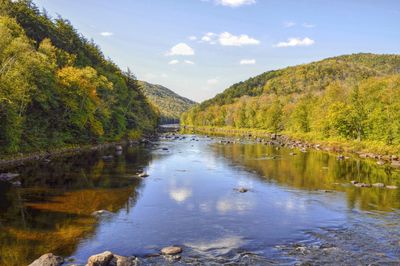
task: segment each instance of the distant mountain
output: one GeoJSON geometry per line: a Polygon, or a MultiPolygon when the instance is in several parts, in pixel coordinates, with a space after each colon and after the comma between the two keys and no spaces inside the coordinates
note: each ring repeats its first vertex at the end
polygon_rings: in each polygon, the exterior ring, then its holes
{"type": "Polygon", "coordinates": [[[177,94],[171,90],[163,86],[149,83],[144,81],[138,81],[141,86],[144,94],[149,99],[151,103],[159,109],[161,116],[161,123],[172,123],[179,122],[179,119],[182,113],[186,111],[196,104],[196,102],[181,96],[177,94]]]}

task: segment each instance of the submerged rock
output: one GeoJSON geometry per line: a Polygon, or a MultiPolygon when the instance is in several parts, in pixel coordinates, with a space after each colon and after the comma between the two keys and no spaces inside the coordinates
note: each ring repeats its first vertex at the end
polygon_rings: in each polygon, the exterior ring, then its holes
{"type": "Polygon", "coordinates": [[[249,191],[249,189],[242,187],[239,188],[233,189],[240,193],[245,193],[249,191]]]}
{"type": "Polygon", "coordinates": [[[62,257],[58,256],[55,255],[51,253],[49,253],[42,255],[42,256],[30,264],[29,266],[58,266],[63,264],[64,260],[62,257]]]}
{"type": "Polygon", "coordinates": [[[161,253],[164,255],[176,255],[182,253],[182,251],[183,251],[181,247],[175,246],[171,246],[167,247],[163,247],[165,248],[161,249],[161,253]]]}

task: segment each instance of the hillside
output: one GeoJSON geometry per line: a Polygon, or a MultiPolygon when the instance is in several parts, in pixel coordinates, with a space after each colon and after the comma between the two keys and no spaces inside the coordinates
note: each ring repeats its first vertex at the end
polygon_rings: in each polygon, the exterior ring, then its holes
{"type": "Polygon", "coordinates": [[[353,139],[379,141],[388,144],[400,144],[400,115],[398,111],[400,107],[400,55],[354,54],[330,58],[317,62],[267,72],[243,82],[237,83],[215,97],[202,103],[182,116],[182,124],[192,126],[230,127],[239,128],[261,129],[273,132],[283,132],[293,134],[303,134],[324,139],[333,138],[353,139]]]}
{"type": "Polygon", "coordinates": [[[167,88],[160,85],[151,84],[143,81],[138,81],[141,86],[145,95],[150,101],[154,105],[160,110],[161,118],[161,123],[172,123],[179,122],[179,119],[182,113],[187,111],[191,107],[196,104],[195,102],[179,95],[167,88]]]}
{"type": "Polygon", "coordinates": [[[125,72],[105,57],[99,48],[93,41],[89,41],[75,30],[69,21],[59,17],[55,19],[49,17],[45,12],[40,12],[31,0],[22,1],[0,0],[0,153],[11,153],[49,149],[71,145],[96,143],[119,140],[123,138],[136,138],[142,134],[153,130],[158,120],[157,113],[147,101],[133,75],[129,70],[125,72]]]}

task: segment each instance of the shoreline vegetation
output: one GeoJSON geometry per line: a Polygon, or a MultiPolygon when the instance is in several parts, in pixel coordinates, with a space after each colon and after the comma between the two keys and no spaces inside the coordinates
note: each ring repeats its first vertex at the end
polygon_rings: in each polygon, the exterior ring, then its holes
{"type": "Polygon", "coordinates": [[[73,150],[77,146],[83,146],[101,143],[110,143],[139,138],[143,135],[154,132],[159,122],[160,116],[159,112],[145,96],[134,74],[128,69],[124,71],[104,55],[97,44],[81,35],[69,21],[59,16],[55,18],[50,17],[46,11],[42,11],[30,0],[22,1],[0,0],[0,149],[1,156],[16,156],[20,153],[28,153],[44,150],[73,150]]]}
{"type": "Polygon", "coordinates": [[[350,140],[338,139],[324,139],[318,138],[309,134],[295,134],[288,132],[281,132],[277,134],[267,130],[242,128],[244,129],[225,127],[205,127],[182,126],[182,130],[185,132],[190,132],[206,134],[214,134],[233,137],[232,136],[253,138],[255,142],[273,145],[283,146],[291,148],[296,148],[304,152],[308,149],[323,150],[321,151],[332,152],[338,155],[338,159],[345,159],[345,155],[356,155],[360,158],[373,160],[379,165],[389,165],[395,168],[400,168],[400,145],[394,146],[389,146],[379,142],[350,140]]]}

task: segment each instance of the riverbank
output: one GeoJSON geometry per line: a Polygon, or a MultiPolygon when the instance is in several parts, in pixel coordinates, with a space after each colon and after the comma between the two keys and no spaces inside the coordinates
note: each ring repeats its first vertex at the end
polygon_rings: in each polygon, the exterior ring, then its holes
{"type": "Polygon", "coordinates": [[[253,129],[240,129],[224,127],[219,128],[213,127],[198,127],[184,126],[181,130],[207,134],[215,134],[227,136],[246,137],[255,141],[267,144],[276,145],[303,150],[312,148],[313,149],[336,153],[339,158],[343,159],[348,155],[354,155],[360,158],[373,160],[380,165],[389,165],[396,168],[400,168],[400,146],[398,145],[389,146],[382,143],[364,141],[360,142],[341,139],[321,139],[315,136],[304,134],[295,134],[284,132],[281,134],[275,134],[265,130],[253,129]]]}
{"type": "Polygon", "coordinates": [[[50,160],[57,158],[79,154],[85,152],[90,152],[102,150],[110,148],[114,146],[118,146],[131,145],[148,142],[150,138],[151,139],[155,138],[157,134],[154,135],[143,137],[139,139],[131,140],[125,140],[121,141],[98,144],[78,145],[72,145],[68,147],[49,149],[45,151],[40,151],[29,153],[21,153],[7,156],[3,158],[0,158],[0,170],[4,171],[10,168],[21,166],[25,163],[33,161],[50,160]]]}

